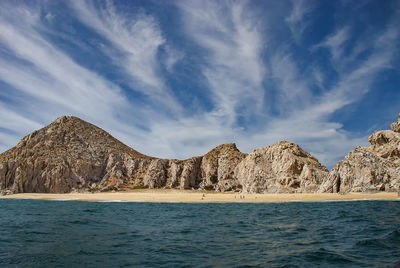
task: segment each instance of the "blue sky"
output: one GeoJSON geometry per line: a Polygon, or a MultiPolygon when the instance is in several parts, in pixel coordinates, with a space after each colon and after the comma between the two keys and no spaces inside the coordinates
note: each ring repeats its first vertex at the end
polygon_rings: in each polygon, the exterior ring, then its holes
{"type": "Polygon", "coordinates": [[[219,144],[235,142],[241,151],[248,153],[255,149],[283,140],[295,142],[315,156],[329,168],[357,145],[367,145],[367,136],[375,130],[387,129],[400,111],[400,1],[309,1],[305,0],[289,1],[91,1],[4,1],[0,3],[0,152],[5,151],[13,146],[25,135],[48,124],[61,115],[74,115],[97,125],[140,152],[158,157],[182,159],[204,154],[219,144]]]}

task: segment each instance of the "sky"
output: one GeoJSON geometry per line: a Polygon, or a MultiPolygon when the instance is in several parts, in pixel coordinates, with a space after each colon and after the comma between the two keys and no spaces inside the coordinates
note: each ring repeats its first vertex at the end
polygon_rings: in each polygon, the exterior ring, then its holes
{"type": "Polygon", "coordinates": [[[292,141],[318,158],[320,162],[330,168],[356,146],[365,146],[369,135],[374,131],[389,128],[389,124],[397,119],[400,108],[400,1],[300,0],[204,1],[200,0],[114,1],[14,1],[1,0],[0,5],[0,153],[14,146],[24,136],[49,124],[61,115],[72,115],[97,125],[139,152],[156,157],[184,159],[206,153],[219,144],[235,142],[239,150],[248,153],[257,148],[271,145],[282,140],[292,141]]]}

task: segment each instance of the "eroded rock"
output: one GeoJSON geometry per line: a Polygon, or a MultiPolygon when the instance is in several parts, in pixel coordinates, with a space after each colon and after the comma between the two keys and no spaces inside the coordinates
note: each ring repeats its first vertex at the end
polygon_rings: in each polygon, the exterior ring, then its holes
{"type": "Polygon", "coordinates": [[[338,162],[331,171],[328,178],[324,181],[320,188],[319,192],[364,192],[387,191],[397,191],[400,187],[400,133],[398,130],[399,121],[391,124],[392,130],[384,130],[373,133],[367,140],[372,144],[367,147],[358,147],[348,154],[343,161],[338,162]]]}
{"type": "Polygon", "coordinates": [[[397,122],[393,122],[391,125],[392,132],[393,131],[399,133],[400,133],[400,112],[398,116],[398,120],[397,122]]]}
{"type": "Polygon", "coordinates": [[[304,192],[312,192],[317,190],[324,177],[328,175],[328,170],[322,165],[310,154],[304,151],[297,145],[286,141],[282,141],[273,145],[254,150],[242,161],[235,167],[234,175],[242,186],[244,192],[253,193],[281,193],[304,192]]]}
{"type": "Polygon", "coordinates": [[[240,152],[234,143],[230,144],[223,144],[218,146],[205,155],[203,157],[201,165],[201,182],[200,187],[204,189],[222,191],[230,191],[242,188],[241,187],[239,181],[233,176],[235,167],[243,160],[246,154],[240,152]]]}
{"type": "Polygon", "coordinates": [[[142,154],[123,144],[101,129],[78,118],[64,116],[56,120],[50,125],[24,137],[16,146],[0,155],[0,194],[26,192],[39,192],[64,193],[74,191],[98,191],[125,190],[137,188],[160,188],[203,189],[221,191],[241,191],[251,193],[268,193],[319,192],[380,191],[396,191],[400,186],[400,142],[399,121],[391,124],[392,130],[377,131],[369,137],[370,147],[358,147],[347,155],[343,161],[337,163],[330,173],[311,155],[301,149],[298,145],[284,141],[255,150],[249,155],[240,152],[234,144],[223,144],[215,148],[205,155],[184,160],[173,160],[153,158],[142,154]]]}
{"type": "Polygon", "coordinates": [[[63,193],[78,189],[89,189],[94,183],[101,190],[111,185],[118,190],[118,183],[122,186],[131,180],[128,163],[138,159],[146,161],[152,158],[141,154],[120,142],[101,129],[76,117],[62,116],[49,125],[24,137],[16,146],[0,155],[0,190],[8,190],[13,193],[24,192],[40,192],[63,193]]]}

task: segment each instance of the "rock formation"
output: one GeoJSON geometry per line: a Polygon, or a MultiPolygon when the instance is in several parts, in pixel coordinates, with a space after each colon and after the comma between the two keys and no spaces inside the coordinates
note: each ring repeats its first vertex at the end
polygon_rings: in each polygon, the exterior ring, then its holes
{"type": "Polygon", "coordinates": [[[393,122],[391,125],[392,132],[393,131],[399,133],[400,133],[400,112],[398,116],[398,120],[397,122],[393,122]]]}
{"type": "Polygon", "coordinates": [[[0,155],[0,189],[6,189],[14,193],[21,192],[53,192],[62,193],[69,192],[75,189],[83,189],[98,188],[98,186],[110,186],[117,187],[123,184],[128,177],[132,184],[141,179],[141,168],[153,159],[141,154],[120,142],[104,131],[97,127],[75,117],[60,117],[48,126],[32,133],[21,140],[17,146],[0,155]]]}
{"type": "Polygon", "coordinates": [[[318,160],[306,152],[302,150],[299,146],[289,142],[283,141],[273,145],[254,150],[242,161],[235,167],[235,176],[243,188],[243,192],[256,193],[281,193],[304,192],[314,192],[318,189],[323,178],[328,175],[328,170],[318,162],[318,160]]]}
{"type": "Polygon", "coordinates": [[[241,188],[239,181],[234,177],[234,170],[238,163],[242,161],[246,154],[242,153],[237,149],[235,144],[224,144],[215,148],[205,155],[203,157],[201,167],[202,177],[202,181],[200,185],[201,188],[205,189],[221,191],[229,191],[239,189],[241,188]]]}
{"type": "Polygon", "coordinates": [[[363,192],[386,191],[397,191],[400,187],[400,113],[398,121],[391,124],[392,130],[384,130],[373,133],[367,140],[372,144],[367,147],[357,147],[346,156],[344,160],[337,163],[330,173],[328,178],[321,184],[320,192],[343,192],[363,192]]]}
{"type": "Polygon", "coordinates": [[[222,144],[203,156],[194,157],[186,160],[160,159],[144,155],[123,144],[101,129],[76,117],[65,116],[59,118],[49,125],[25,137],[14,147],[0,155],[0,193],[39,192],[64,193],[74,191],[98,191],[125,190],[141,188],[161,188],[200,189],[220,191],[238,191],[253,193],[332,192],[365,191],[374,191],[378,190],[395,191],[400,187],[400,119],[391,125],[392,130],[378,131],[369,137],[371,147],[358,147],[347,155],[344,160],[336,164],[331,173],[312,156],[293,143],[284,141],[255,150],[248,155],[240,152],[234,144],[222,144]]]}
{"type": "Polygon", "coordinates": [[[140,153],[123,144],[101,129],[78,118],[65,116],[59,118],[49,125],[23,138],[17,146],[0,155],[0,190],[4,193],[35,192],[64,193],[72,191],[89,190],[97,191],[116,190],[123,190],[135,188],[183,188],[197,187],[200,182],[198,178],[200,173],[201,157],[193,158],[184,161],[153,158],[140,153]]]}

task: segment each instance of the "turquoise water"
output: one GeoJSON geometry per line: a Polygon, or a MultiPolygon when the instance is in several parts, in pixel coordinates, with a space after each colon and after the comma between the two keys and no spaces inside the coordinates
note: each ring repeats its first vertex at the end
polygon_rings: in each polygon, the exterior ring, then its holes
{"type": "Polygon", "coordinates": [[[391,267],[400,262],[400,202],[392,201],[316,202],[272,203],[263,204],[249,203],[218,204],[142,203],[96,203],[72,201],[4,200],[0,201],[0,267],[7,267],[391,267]]]}

